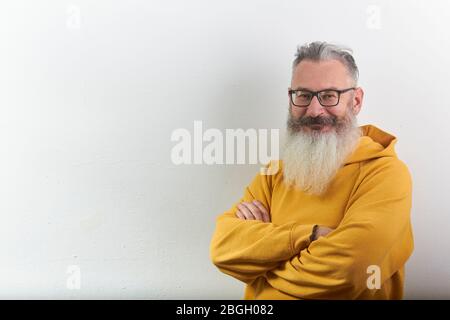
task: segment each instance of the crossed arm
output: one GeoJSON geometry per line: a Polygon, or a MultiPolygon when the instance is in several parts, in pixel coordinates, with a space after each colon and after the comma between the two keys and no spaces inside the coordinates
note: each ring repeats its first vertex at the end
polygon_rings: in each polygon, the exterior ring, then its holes
{"type": "MultiPolygon", "coordinates": [[[[270,223],[270,215],[268,211],[260,201],[256,200],[250,202],[242,202],[237,205],[238,210],[236,211],[236,215],[239,219],[244,220],[258,220],[266,223],[270,223]]],[[[326,226],[316,225],[311,231],[310,242],[317,240],[320,236],[325,236],[329,233],[336,229],[330,228],[326,226]]]]}
{"type": "Polygon", "coordinates": [[[259,277],[264,277],[271,286],[281,291],[300,298],[311,299],[335,297],[351,299],[359,296],[367,287],[367,266],[376,265],[380,267],[382,284],[403,266],[413,250],[413,243],[410,225],[411,185],[409,173],[406,168],[396,165],[390,165],[383,168],[383,175],[376,170],[367,173],[349,203],[349,207],[341,223],[334,230],[323,226],[318,227],[316,235],[311,236],[314,225],[301,225],[295,222],[279,225],[270,224],[269,213],[266,208],[270,208],[270,184],[256,180],[246,191],[243,198],[229,211],[218,217],[216,230],[210,247],[212,261],[221,271],[249,284],[259,277]],[[263,186],[255,189],[256,183],[263,186]]]}

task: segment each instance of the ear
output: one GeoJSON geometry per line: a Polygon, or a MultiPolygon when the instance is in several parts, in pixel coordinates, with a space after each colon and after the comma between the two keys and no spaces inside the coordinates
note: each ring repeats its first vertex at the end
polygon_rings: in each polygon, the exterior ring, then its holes
{"type": "Polygon", "coordinates": [[[362,106],[364,96],[364,92],[362,88],[361,87],[357,87],[354,91],[354,93],[352,107],[353,114],[355,115],[359,114],[360,111],[362,106]]]}
{"type": "Polygon", "coordinates": [[[288,87],[288,92],[287,90],[288,98],[288,108],[291,109],[292,107],[291,98],[289,92],[291,89],[291,87],[288,87]]]}

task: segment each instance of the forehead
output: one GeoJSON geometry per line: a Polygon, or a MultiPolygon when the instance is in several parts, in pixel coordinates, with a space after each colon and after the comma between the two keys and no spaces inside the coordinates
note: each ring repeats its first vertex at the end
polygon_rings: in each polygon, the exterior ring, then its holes
{"type": "Polygon", "coordinates": [[[295,67],[293,74],[291,86],[294,89],[298,87],[306,88],[312,90],[320,90],[326,88],[343,88],[351,85],[352,80],[344,64],[337,60],[316,61],[308,60],[303,60],[295,67]]]}

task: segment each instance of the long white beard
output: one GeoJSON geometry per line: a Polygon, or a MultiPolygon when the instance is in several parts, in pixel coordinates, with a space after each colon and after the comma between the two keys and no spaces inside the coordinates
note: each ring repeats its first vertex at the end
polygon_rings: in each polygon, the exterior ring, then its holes
{"type": "Polygon", "coordinates": [[[294,186],[309,194],[319,195],[326,191],[329,184],[348,156],[354,151],[361,135],[361,131],[357,124],[356,118],[348,108],[347,113],[342,125],[339,129],[335,128],[327,132],[313,131],[307,132],[303,130],[294,131],[288,127],[286,140],[283,150],[282,157],[284,165],[283,173],[285,182],[290,186],[294,186]]]}

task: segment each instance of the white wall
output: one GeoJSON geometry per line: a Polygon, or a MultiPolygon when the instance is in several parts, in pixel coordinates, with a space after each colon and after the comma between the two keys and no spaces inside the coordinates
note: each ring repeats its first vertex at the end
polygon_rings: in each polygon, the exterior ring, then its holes
{"type": "Polygon", "coordinates": [[[359,118],[360,124],[375,124],[399,137],[398,154],[409,166],[414,179],[414,209],[415,251],[407,267],[406,298],[450,298],[450,206],[447,198],[450,187],[450,152],[446,145],[450,136],[449,59],[450,2],[438,1],[297,1],[291,0],[165,1],[87,1],[35,1],[1,0],[0,8],[0,298],[242,298],[243,284],[218,272],[210,262],[208,250],[216,216],[231,206],[258,169],[259,165],[174,165],[171,160],[171,132],[180,127],[193,132],[193,120],[201,120],[205,128],[284,128],[287,107],[286,90],[289,84],[290,68],[296,45],[309,41],[324,40],[347,44],[354,49],[366,94],[364,106],[359,118]],[[80,273],[81,287],[76,289],[77,277],[80,273]]]}

